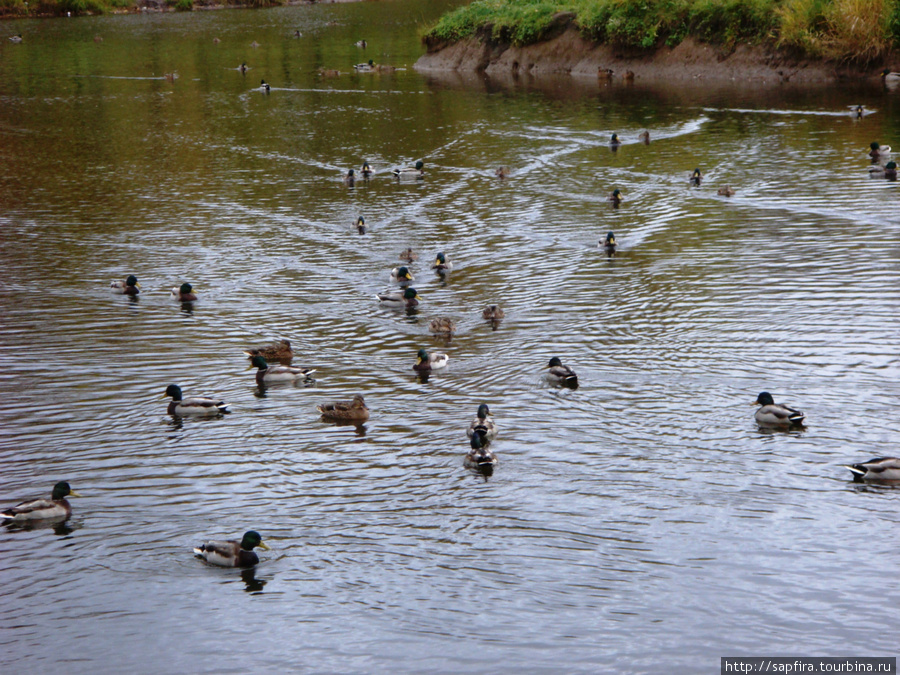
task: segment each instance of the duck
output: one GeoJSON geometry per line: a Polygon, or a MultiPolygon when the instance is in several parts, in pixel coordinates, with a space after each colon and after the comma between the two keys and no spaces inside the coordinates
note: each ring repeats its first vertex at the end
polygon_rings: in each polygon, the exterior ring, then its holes
{"type": "Polygon", "coordinates": [[[1,512],[0,513],[0,525],[6,525],[12,523],[25,523],[40,520],[66,520],[71,516],[72,510],[66,496],[81,497],[78,493],[72,490],[68,482],[60,481],[54,485],[50,499],[40,498],[22,502],[1,512]]]}
{"type": "Polygon", "coordinates": [[[193,286],[189,283],[182,283],[180,287],[174,287],[171,292],[171,296],[175,299],[181,302],[191,302],[197,300],[197,296],[193,291],[193,286]]]}
{"type": "Polygon", "coordinates": [[[213,44],[214,44],[218,45],[221,41],[218,37],[214,37],[213,40],[213,44]]]}
{"type": "Polygon", "coordinates": [[[471,448],[464,460],[464,466],[468,468],[478,470],[488,474],[492,473],[494,467],[498,462],[496,455],[487,447],[481,434],[477,433],[471,436],[471,448]]]}
{"type": "Polygon", "coordinates": [[[875,161],[888,156],[891,154],[891,146],[883,146],[874,140],[870,145],[870,152],[867,154],[875,161]]]}
{"type": "Polygon", "coordinates": [[[367,43],[364,39],[356,42],[354,46],[364,49],[367,47],[367,43]]]}
{"type": "Polygon", "coordinates": [[[717,195],[722,196],[728,197],[732,197],[736,192],[728,185],[725,186],[717,190],[717,195]]]}
{"type": "Polygon", "coordinates": [[[293,357],[293,353],[290,341],[286,339],[282,339],[275,342],[246,350],[243,353],[249,357],[260,356],[267,360],[278,361],[290,361],[293,357]]]}
{"type": "Polygon", "coordinates": [[[354,65],[353,68],[359,72],[375,72],[375,66],[374,62],[371,58],[367,63],[362,63],[354,65]]]}
{"type": "Polygon", "coordinates": [[[364,160],[361,170],[362,175],[364,179],[368,180],[371,176],[373,172],[368,162],[364,160]]]}
{"type": "Polygon", "coordinates": [[[762,406],[755,412],[755,419],[760,425],[771,426],[802,426],[805,417],[805,413],[782,404],[776,404],[772,396],[769,392],[763,391],[758,396],[754,404],[762,406]]]}
{"type": "Polygon", "coordinates": [[[614,71],[610,68],[606,68],[598,67],[598,79],[602,81],[606,81],[608,82],[612,80],[614,75],[614,71]]]}
{"type": "Polygon", "coordinates": [[[237,70],[239,70],[242,74],[246,73],[249,69],[249,68],[244,61],[238,66],[237,70]]]}
{"type": "Polygon", "coordinates": [[[607,233],[607,234],[604,240],[601,240],[600,244],[605,250],[607,254],[611,255],[615,252],[617,248],[617,244],[614,233],[611,231],[607,233]]]}
{"type": "Polygon", "coordinates": [[[702,179],[701,172],[699,168],[695,168],[689,177],[689,181],[691,185],[696,186],[700,186],[702,179]]]}
{"type": "Polygon", "coordinates": [[[612,134],[609,141],[609,146],[612,148],[616,148],[622,144],[618,137],[616,132],[612,134]]]}
{"type": "Polygon", "coordinates": [[[265,358],[259,355],[255,355],[250,358],[251,366],[257,368],[256,380],[258,385],[263,386],[270,383],[279,382],[291,382],[308,379],[316,371],[313,369],[296,367],[284,365],[269,366],[265,358]]]}
{"type": "Polygon", "coordinates": [[[505,178],[509,177],[511,172],[509,168],[504,166],[500,166],[502,167],[497,168],[495,172],[495,176],[501,179],[505,179],[505,178]]]}
{"type": "Polygon", "coordinates": [[[407,285],[415,279],[406,266],[402,266],[391,269],[390,276],[391,281],[399,283],[403,285],[407,285]]]}
{"type": "MultiPolygon", "coordinates": [[[[900,83],[900,72],[891,71],[889,68],[885,68],[880,75],[883,81],[887,83],[900,83]]],[[[14,38],[10,38],[11,40],[14,38]]],[[[21,35],[20,40],[21,42],[21,35]]]]}
{"type": "Polygon", "coordinates": [[[889,180],[897,180],[897,164],[892,160],[885,165],[884,170],[884,177],[889,180]]]}
{"type": "Polygon", "coordinates": [[[413,369],[420,372],[428,372],[434,370],[441,369],[447,366],[449,360],[449,356],[443,353],[433,352],[429,354],[425,349],[419,349],[417,353],[417,358],[413,369]]]}
{"type": "Polygon", "coordinates": [[[177,71],[172,71],[174,72],[166,73],[164,74],[164,78],[168,81],[173,82],[179,78],[177,71]]]}
{"type": "Polygon", "coordinates": [[[387,306],[400,308],[401,307],[411,308],[416,307],[419,303],[416,289],[409,287],[403,291],[399,291],[376,294],[376,297],[381,304],[387,306]]]}
{"type": "Polygon", "coordinates": [[[451,271],[453,267],[452,263],[448,260],[443,252],[438,252],[436,255],[435,260],[432,264],[432,268],[436,270],[439,273],[447,272],[451,271]]]}
{"type": "Polygon", "coordinates": [[[385,64],[379,64],[374,66],[374,69],[379,73],[393,73],[398,69],[394,66],[385,64]]]}
{"type": "Polygon", "coordinates": [[[113,281],[110,286],[112,291],[116,293],[132,296],[137,296],[140,292],[140,285],[135,275],[130,275],[123,281],[113,281]]]}
{"type": "Polygon", "coordinates": [[[224,401],[206,397],[194,397],[183,400],[182,389],[177,385],[172,384],[167,387],[164,397],[170,397],[174,399],[168,404],[167,414],[178,416],[196,415],[205,416],[228,414],[227,405],[224,401]]]}
{"type": "Polygon", "coordinates": [[[262,78],[260,86],[259,89],[265,92],[268,93],[270,92],[270,85],[263,79],[262,78]]]}
{"type": "Polygon", "coordinates": [[[623,76],[623,80],[626,82],[633,82],[635,78],[635,75],[633,71],[629,70],[627,70],[623,76]]]}
{"type": "Polygon", "coordinates": [[[296,29],[293,34],[293,37],[297,38],[301,38],[302,36],[302,34],[300,30],[298,29],[296,29]]]}
{"type": "Polygon", "coordinates": [[[900,481],[900,458],[890,457],[878,457],[858,464],[850,465],[846,465],[853,475],[854,481],[859,482],[863,481],[886,482],[900,481]]]}
{"type": "Polygon", "coordinates": [[[578,382],[576,373],[570,367],[563,365],[558,357],[554,357],[550,359],[548,366],[548,379],[552,382],[574,388],[578,386],[578,382]]]}
{"type": "Polygon", "coordinates": [[[650,136],[649,131],[645,130],[638,135],[638,140],[645,145],[649,145],[650,141],[650,136]]]}
{"type": "Polygon", "coordinates": [[[327,69],[323,67],[320,67],[317,72],[321,77],[332,78],[338,77],[342,74],[339,70],[335,69],[327,69]]]}
{"type": "Polygon", "coordinates": [[[394,169],[392,173],[397,179],[417,179],[424,176],[424,162],[419,159],[416,163],[414,168],[408,168],[410,167],[394,169]]]}
{"type": "Polygon", "coordinates": [[[866,113],[864,106],[860,105],[854,105],[850,107],[850,114],[855,116],[857,119],[861,119],[866,113]]]}
{"type": "Polygon", "coordinates": [[[335,420],[350,420],[359,422],[363,422],[369,419],[369,410],[366,405],[363,396],[359,394],[355,394],[351,400],[325,403],[316,406],[317,411],[325,418],[335,420]]]}
{"type": "Polygon", "coordinates": [[[93,40],[95,43],[99,43],[103,42],[103,37],[99,35],[95,35],[93,38],[93,40]]]}
{"type": "Polygon", "coordinates": [[[353,187],[355,183],[355,174],[353,169],[349,169],[347,173],[343,179],[344,184],[353,187]]]}
{"type": "Polygon", "coordinates": [[[467,435],[470,439],[475,435],[481,435],[483,441],[489,442],[495,438],[497,434],[497,427],[493,420],[489,419],[492,415],[487,404],[481,403],[478,408],[476,417],[471,423],[467,431],[467,435]]]}
{"type": "Polygon", "coordinates": [[[358,233],[361,234],[366,234],[367,231],[364,216],[360,215],[357,220],[355,225],[358,233]]]}
{"type": "Polygon", "coordinates": [[[613,207],[618,207],[622,201],[621,193],[619,189],[614,189],[608,197],[608,201],[612,203],[613,207]]]}
{"type": "Polygon", "coordinates": [[[483,308],[482,315],[485,320],[494,321],[498,321],[503,319],[505,315],[503,309],[499,305],[493,304],[483,308]]]}
{"type": "Polygon", "coordinates": [[[226,567],[253,567],[259,563],[259,558],[253,549],[258,548],[265,550],[272,550],[263,540],[259,533],[251,530],[245,533],[240,542],[233,540],[222,541],[210,540],[193,549],[194,553],[210,564],[226,567]]]}
{"type": "Polygon", "coordinates": [[[254,40],[255,41],[251,42],[250,47],[255,49],[259,47],[260,45],[259,43],[254,40]]]}
{"type": "Polygon", "coordinates": [[[408,262],[412,262],[418,259],[418,255],[409,247],[401,252],[399,258],[404,261],[408,262]]]}
{"type": "Polygon", "coordinates": [[[431,320],[429,325],[429,329],[432,333],[449,337],[456,331],[456,327],[454,321],[447,317],[438,317],[431,320]]]}
{"type": "Polygon", "coordinates": [[[17,34],[8,38],[10,41],[17,44],[23,42],[23,38],[21,34],[17,34]]]}

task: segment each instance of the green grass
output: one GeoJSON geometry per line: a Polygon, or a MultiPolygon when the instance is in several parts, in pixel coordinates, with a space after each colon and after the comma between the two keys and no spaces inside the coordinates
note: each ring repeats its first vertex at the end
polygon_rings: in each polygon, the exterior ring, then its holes
{"type": "Polygon", "coordinates": [[[674,46],[687,37],[730,48],[741,42],[771,45],[814,57],[863,62],[876,61],[900,45],[900,0],[476,0],[443,16],[422,38],[431,45],[479,36],[497,42],[520,46],[539,42],[553,32],[558,23],[554,18],[561,12],[574,14],[576,24],[585,36],[596,41],[629,48],[652,49],[662,45],[674,46]]]}

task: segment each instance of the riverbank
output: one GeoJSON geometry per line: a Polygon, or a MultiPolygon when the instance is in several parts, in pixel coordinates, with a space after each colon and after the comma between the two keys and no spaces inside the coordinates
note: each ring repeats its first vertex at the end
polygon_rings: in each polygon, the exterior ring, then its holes
{"type": "Polygon", "coordinates": [[[0,19],[43,18],[67,16],[153,12],[259,8],[269,7],[359,2],[364,0],[232,0],[225,2],[218,0],[33,0],[29,3],[24,0],[0,0],[0,19]]]}

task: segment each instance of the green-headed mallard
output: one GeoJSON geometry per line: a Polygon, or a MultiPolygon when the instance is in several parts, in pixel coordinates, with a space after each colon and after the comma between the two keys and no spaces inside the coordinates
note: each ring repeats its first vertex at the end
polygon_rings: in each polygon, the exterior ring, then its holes
{"type": "Polygon", "coordinates": [[[638,140],[645,145],[649,145],[650,141],[650,136],[649,131],[645,130],[638,135],[638,140]]]}
{"type": "Polygon", "coordinates": [[[900,72],[892,71],[888,68],[885,68],[880,75],[882,79],[886,82],[900,82],[900,72]]]}
{"type": "Polygon", "coordinates": [[[137,277],[133,275],[129,275],[124,282],[122,281],[113,281],[110,286],[112,291],[116,293],[129,295],[130,296],[135,296],[139,294],[140,285],[138,282],[137,277]]]}
{"type": "Polygon", "coordinates": [[[19,43],[23,42],[23,38],[21,34],[19,34],[9,37],[9,40],[14,43],[19,43]]]}
{"type": "Polygon", "coordinates": [[[356,42],[354,46],[364,49],[367,47],[367,41],[363,39],[356,42]]]}
{"type": "Polygon", "coordinates": [[[887,162],[884,168],[884,177],[889,180],[897,180],[897,164],[892,160],[887,162]]]}
{"type": "Polygon", "coordinates": [[[432,268],[436,270],[439,273],[448,272],[453,269],[452,263],[448,260],[443,252],[438,252],[436,255],[435,260],[432,264],[432,268]]]}
{"type": "Polygon", "coordinates": [[[174,400],[169,403],[167,411],[169,415],[183,416],[190,415],[196,415],[209,416],[229,413],[225,401],[207,397],[196,397],[183,399],[182,391],[179,386],[174,384],[167,387],[164,397],[170,397],[174,400]]]}
{"type": "Polygon", "coordinates": [[[488,306],[482,311],[482,315],[485,320],[494,321],[498,321],[504,318],[505,315],[503,309],[498,305],[494,304],[488,306]]]}
{"type": "Polygon", "coordinates": [[[66,499],[67,496],[80,497],[81,495],[72,490],[67,482],[61,481],[54,485],[50,499],[40,498],[19,503],[15,506],[0,512],[0,524],[4,525],[12,523],[25,523],[38,520],[67,520],[71,515],[72,508],[66,499]]]}
{"type": "Polygon", "coordinates": [[[488,448],[483,436],[479,433],[475,433],[471,437],[470,441],[471,447],[464,460],[464,465],[468,468],[477,470],[488,475],[492,473],[494,467],[498,462],[496,455],[488,448]]]}
{"type": "Polygon", "coordinates": [[[356,64],[352,67],[358,72],[373,72],[376,70],[374,60],[370,59],[367,63],[362,63],[356,64]]]}
{"type": "Polygon", "coordinates": [[[618,207],[622,201],[621,193],[619,189],[614,189],[608,197],[608,201],[611,202],[614,207],[618,207]]]}
{"type": "Polygon", "coordinates": [[[181,302],[191,302],[197,300],[197,296],[193,291],[193,286],[189,283],[184,283],[179,287],[174,287],[171,292],[172,298],[181,302]]]}
{"type": "Polygon", "coordinates": [[[264,92],[269,93],[271,88],[269,84],[263,79],[261,82],[259,89],[264,92]]]}
{"type": "Polygon", "coordinates": [[[376,297],[381,304],[385,306],[399,308],[411,308],[415,307],[419,304],[417,290],[410,287],[403,291],[389,292],[376,294],[376,297]]]}
{"type": "Polygon", "coordinates": [[[253,549],[258,547],[266,550],[270,550],[269,546],[263,542],[258,532],[252,530],[245,533],[240,542],[234,540],[222,541],[208,541],[193,549],[195,554],[212,564],[225,567],[253,567],[259,563],[259,558],[253,549]]]}
{"type": "Polygon", "coordinates": [[[900,458],[888,457],[879,457],[857,464],[845,466],[852,472],[854,481],[889,482],[900,482],[900,458]]]}
{"type": "Polygon", "coordinates": [[[802,412],[784,405],[775,403],[773,397],[769,392],[763,391],[758,396],[754,403],[761,406],[755,413],[755,418],[758,424],[766,426],[798,426],[802,425],[806,415],[802,412]]]}
{"type": "Polygon", "coordinates": [[[558,357],[551,358],[547,367],[548,371],[547,376],[550,381],[554,383],[573,388],[578,386],[577,375],[570,367],[563,365],[558,357]]]}
{"type": "Polygon", "coordinates": [[[368,162],[364,160],[361,170],[362,175],[364,179],[368,180],[371,176],[373,172],[368,162]]]}
{"type": "Polygon", "coordinates": [[[293,353],[290,341],[286,339],[282,339],[266,345],[263,345],[243,351],[249,357],[260,356],[267,360],[276,361],[290,361],[293,357],[293,353]]]}
{"type": "Polygon", "coordinates": [[[874,141],[870,144],[870,151],[867,155],[877,162],[880,159],[885,158],[891,154],[891,147],[880,145],[878,142],[874,141]]]}
{"type": "Polygon", "coordinates": [[[611,148],[616,148],[620,146],[621,142],[618,137],[616,133],[612,133],[610,139],[608,143],[611,148]]]}
{"type": "Polygon", "coordinates": [[[729,185],[725,185],[727,186],[717,189],[717,195],[720,196],[731,197],[736,193],[729,185]]]}
{"type": "Polygon", "coordinates": [[[391,281],[405,285],[407,285],[415,279],[406,266],[402,266],[391,269],[390,276],[391,281]]]}
{"type": "Polygon", "coordinates": [[[397,179],[414,179],[424,177],[424,162],[419,159],[416,163],[414,168],[402,168],[394,169],[392,173],[397,179]]]}
{"type": "Polygon", "coordinates": [[[366,406],[363,395],[357,394],[350,400],[325,403],[316,406],[317,411],[326,419],[339,420],[347,420],[361,422],[368,420],[369,416],[369,410],[366,406]]]}
{"type": "Polygon", "coordinates": [[[245,62],[242,62],[237,68],[237,70],[243,74],[245,74],[249,69],[245,62]]]}
{"type": "Polygon", "coordinates": [[[259,386],[263,386],[266,384],[277,382],[292,382],[309,378],[315,371],[314,369],[295,367],[285,365],[269,366],[265,358],[259,355],[251,356],[251,367],[257,367],[256,380],[259,386]]]}
{"type": "Polygon", "coordinates": [[[861,119],[867,112],[864,107],[865,106],[859,105],[853,105],[849,106],[850,110],[850,114],[854,116],[858,119],[861,119]]]}
{"type": "Polygon", "coordinates": [[[355,174],[353,169],[349,169],[347,173],[343,179],[344,184],[352,187],[355,183],[355,174]]]}
{"type": "Polygon", "coordinates": [[[701,172],[699,168],[695,168],[689,177],[689,181],[691,185],[696,186],[701,186],[702,177],[701,172]]]}
{"type": "Polygon", "coordinates": [[[438,317],[431,320],[429,324],[429,329],[432,333],[449,337],[456,331],[456,326],[453,320],[447,317],[438,317]]]}
{"type": "Polygon", "coordinates": [[[427,372],[446,367],[450,357],[447,354],[434,352],[429,353],[424,349],[418,349],[416,363],[414,364],[413,369],[420,372],[427,372]]]}
{"type": "Polygon", "coordinates": [[[600,246],[603,247],[607,254],[610,255],[614,254],[617,248],[617,244],[614,233],[611,231],[606,234],[605,239],[600,241],[600,246]]]}
{"type": "Polygon", "coordinates": [[[484,441],[491,441],[497,436],[497,426],[491,418],[492,415],[487,404],[481,403],[478,408],[476,417],[471,423],[467,430],[467,435],[470,439],[474,434],[481,434],[484,441]]]}
{"type": "Polygon", "coordinates": [[[361,234],[366,234],[367,230],[364,217],[360,215],[357,220],[355,225],[358,233],[361,234]]]}
{"type": "Polygon", "coordinates": [[[401,252],[399,258],[404,261],[408,262],[412,262],[418,259],[418,255],[409,246],[407,249],[401,252]]]}

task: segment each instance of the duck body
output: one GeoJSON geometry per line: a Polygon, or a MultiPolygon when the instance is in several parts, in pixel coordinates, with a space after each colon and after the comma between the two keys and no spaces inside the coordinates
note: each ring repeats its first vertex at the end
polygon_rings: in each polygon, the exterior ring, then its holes
{"type": "Polygon", "coordinates": [[[418,259],[418,255],[411,248],[407,248],[407,249],[401,252],[399,257],[401,261],[412,262],[418,259]]]}
{"type": "Polygon", "coordinates": [[[730,197],[735,194],[735,191],[727,185],[726,186],[717,190],[717,195],[721,196],[730,197]]]}
{"type": "Polygon", "coordinates": [[[391,281],[398,283],[405,286],[415,279],[406,266],[399,266],[401,267],[396,267],[391,270],[390,275],[391,281]]]}
{"type": "Polygon", "coordinates": [[[477,432],[470,437],[471,448],[464,459],[464,466],[471,469],[477,470],[489,475],[492,473],[494,466],[498,465],[498,460],[496,456],[487,446],[482,435],[477,432]]]}
{"type": "Polygon", "coordinates": [[[622,201],[621,193],[619,189],[615,189],[609,194],[608,201],[612,203],[613,207],[618,207],[622,201]]]}
{"type": "Polygon", "coordinates": [[[433,370],[441,369],[447,366],[450,357],[447,354],[435,352],[429,353],[424,349],[420,349],[417,354],[416,362],[412,368],[419,372],[429,372],[433,370]]]}
{"type": "Polygon", "coordinates": [[[197,300],[197,296],[193,291],[192,285],[189,283],[184,283],[179,287],[174,287],[171,292],[173,299],[183,302],[192,302],[197,300]]]}
{"type": "Polygon", "coordinates": [[[576,373],[570,367],[563,365],[558,357],[554,357],[549,360],[547,377],[551,382],[573,388],[578,387],[578,381],[576,373]]]}
{"type": "Polygon", "coordinates": [[[352,187],[355,183],[355,174],[353,169],[350,169],[344,177],[343,180],[344,184],[352,187]]]}
{"type": "Polygon", "coordinates": [[[900,458],[890,457],[879,457],[857,464],[845,466],[850,470],[853,475],[854,481],[889,482],[900,482],[900,458]]]}
{"type": "Polygon", "coordinates": [[[891,155],[891,146],[881,145],[877,142],[873,141],[870,145],[870,151],[868,154],[873,161],[878,161],[891,155]]]}
{"type": "Polygon", "coordinates": [[[487,404],[481,404],[478,409],[476,417],[471,423],[467,431],[467,436],[471,439],[474,434],[480,434],[485,444],[495,438],[497,434],[497,426],[491,418],[491,413],[487,404]]]}
{"type": "Polygon", "coordinates": [[[371,176],[373,172],[368,162],[364,160],[361,170],[362,175],[364,179],[368,180],[371,176]]]}
{"type": "Polygon", "coordinates": [[[410,287],[403,291],[391,292],[376,294],[376,297],[381,304],[385,306],[399,308],[405,307],[407,309],[416,307],[419,303],[418,299],[418,295],[415,289],[410,287]]]}
{"type": "Polygon", "coordinates": [[[701,172],[699,168],[695,168],[689,177],[689,181],[692,186],[700,186],[702,181],[702,177],[701,172]]]}
{"type": "Polygon", "coordinates": [[[452,319],[445,317],[438,317],[431,320],[429,325],[429,329],[432,333],[449,337],[456,331],[456,326],[452,319]]]}
{"type": "Polygon", "coordinates": [[[259,89],[265,93],[269,93],[270,91],[270,85],[263,79],[261,82],[259,89]]]}
{"type": "Polygon", "coordinates": [[[362,63],[354,65],[353,68],[358,72],[373,72],[376,70],[374,62],[371,58],[367,63],[362,63]]]}
{"type": "Polygon", "coordinates": [[[650,136],[649,131],[645,130],[639,134],[638,139],[640,142],[648,146],[650,142],[650,136]]]}
{"type": "Polygon", "coordinates": [[[366,405],[362,395],[356,394],[351,400],[332,402],[317,405],[316,408],[322,416],[328,419],[339,420],[348,420],[352,421],[363,422],[369,419],[369,410],[366,405]]]}
{"type": "Polygon", "coordinates": [[[356,221],[356,227],[358,234],[366,234],[367,230],[364,217],[361,214],[356,221]]]}
{"type": "Polygon", "coordinates": [[[600,244],[604,249],[608,255],[614,254],[617,248],[617,244],[614,233],[610,231],[607,234],[604,240],[601,240],[600,244]]]}
{"type": "Polygon", "coordinates": [[[887,162],[884,168],[884,177],[889,180],[897,180],[897,164],[892,160],[887,162]]]}
{"type": "Polygon", "coordinates": [[[266,360],[279,361],[290,361],[293,357],[293,353],[290,341],[283,339],[270,344],[252,348],[243,352],[249,357],[260,356],[266,360]]]}
{"type": "Polygon", "coordinates": [[[767,426],[802,426],[805,418],[805,413],[782,404],[776,404],[772,396],[769,392],[761,392],[758,397],[755,403],[761,406],[755,413],[755,419],[760,425],[767,426]]]}
{"type": "Polygon", "coordinates": [[[511,173],[509,167],[502,166],[495,170],[495,176],[501,179],[505,179],[505,178],[509,177],[510,173],[511,173]]]}
{"type": "Polygon", "coordinates": [[[22,502],[12,507],[0,512],[0,524],[4,525],[14,523],[19,524],[43,520],[67,520],[71,515],[72,510],[66,496],[81,496],[72,490],[67,482],[61,481],[54,486],[50,499],[41,498],[22,502]]]}
{"type": "Polygon", "coordinates": [[[498,305],[489,305],[482,311],[482,315],[485,320],[494,321],[498,321],[504,318],[505,314],[501,307],[498,305]]]}
{"type": "Polygon", "coordinates": [[[434,269],[439,273],[450,272],[453,268],[453,264],[448,260],[443,252],[438,252],[436,256],[435,260],[432,264],[432,268],[434,269]]]}
{"type": "Polygon", "coordinates": [[[368,46],[366,40],[360,40],[355,43],[355,46],[364,49],[368,46]]]}
{"type": "Polygon", "coordinates": [[[225,401],[207,397],[196,397],[184,399],[182,391],[178,385],[169,385],[164,395],[173,399],[169,404],[167,411],[169,415],[182,416],[211,416],[229,413],[225,401]]]}
{"type": "Polygon", "coordinates": [[[257,368],[256,379],[258,385],[263,386],[267,384],[279,382],[292,382],[309,378],[316,371],[308,368],[293,367],[285,365],[269,366],[264,357],[257,355],[251,357],[251,365],[257,368]]]}
{"type": "Polygon", "coordinates": [[[23,38],[21,34],[18,34],[10,37],[9,38],[10,41],[17,44],[23,42],[23,38]]]}
{"type": "Polygon", "coordinates": [[[417,179],[424,176],[424,162],[419,159],[416,163],[414,168],[402,168],[394,169],[392,173],[397,179],[417,179]]]}
{"type": "Polygon", "coordinates": [[[618,137],[616,132],[612,134],[608,143],[611,148],[617,148],[622,144],[618,137]]]}
{"type": "Polygon", "coordinates": [[[112,291],[116,293],[128,295],[133,297],[140,293],[140,287],[135,275],[130,275],[123,281],[113,281],[110,286],[112,291]]]}
{"type": "Polygon", "coordinates": [[[269,546],[263,542],[261,537],[256,531],[247,531],[240,542],[234,540],[220,541],[213,540],[208,541],[193,549],[194,553],[211,564],[226,567],[253,567],[259,563],[259,558],[253,549],[258,547],[266,550],[270,550],[269,546]]]}

